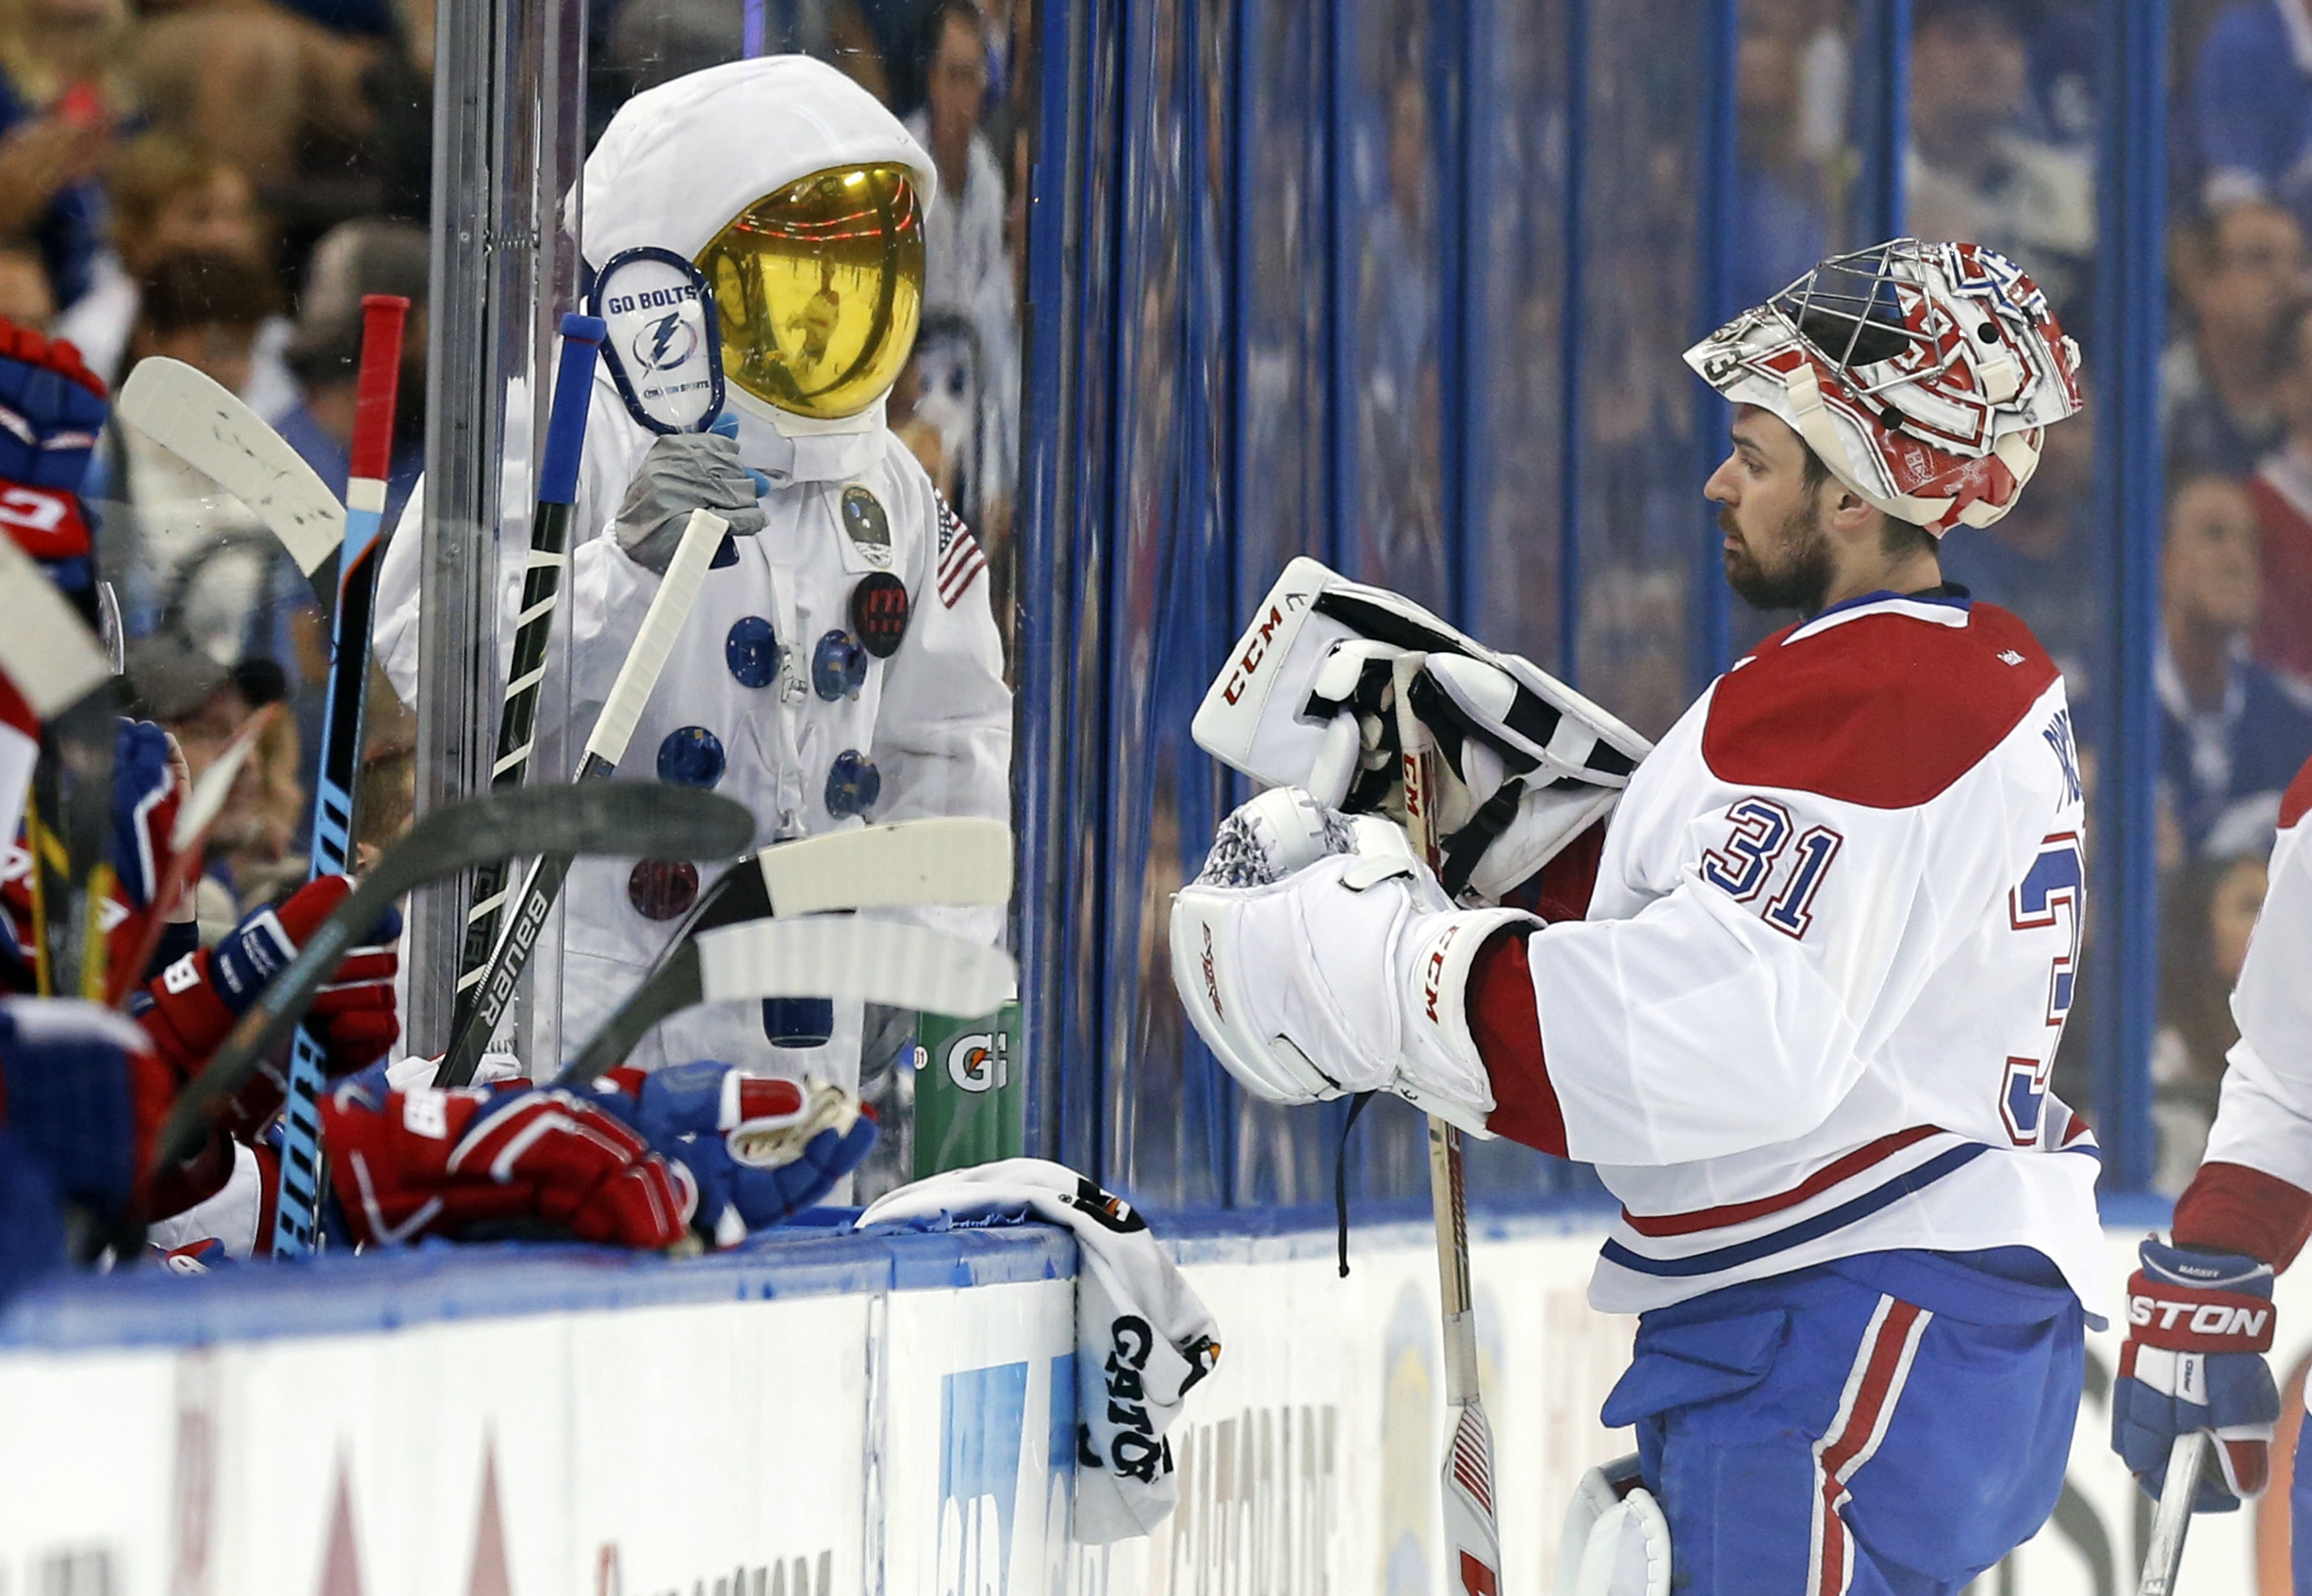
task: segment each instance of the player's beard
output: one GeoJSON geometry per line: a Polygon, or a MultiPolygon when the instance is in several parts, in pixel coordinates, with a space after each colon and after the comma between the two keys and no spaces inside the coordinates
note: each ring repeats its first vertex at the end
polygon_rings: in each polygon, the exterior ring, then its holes
{"type": "Polygon", "coordinates": [[[1764,611],[1794,609],[1809,618],[1822,609],[1834,575],[1832,544],[1818,519],[1818,495],[1810,492],[1777,528],[1771,540],[1777,556],[1772,566],[1761,561],[1752,551],[1749,539],[1740,530],[1730,507],[1721,508],[1717,520],[1721,532],[1733,541],[1721,555],[1727,582],[1734,592],[1752,607],[1764,611]]]}

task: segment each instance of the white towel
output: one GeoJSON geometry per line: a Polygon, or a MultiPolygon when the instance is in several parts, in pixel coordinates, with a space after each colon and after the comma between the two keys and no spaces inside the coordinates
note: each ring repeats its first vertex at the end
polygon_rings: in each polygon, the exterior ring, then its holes
{"type": "Polygon", "coordinates": [[[934,1176],[889,1193],[861,1214],[860,1226],[947,1219],[1030,1218],[1067,1227],[1077,1236],[1081,1256],[1076,1291],[1078,1450],[1073,1533],[1080,1543],[1100,1544],[1146,1534],[1174,1510],[1179,1489],[1165,1434],[1182,1409],[1186,1395],[1217,1363],[1221,1348],[1213,1319],[1131,1206],[1057,1162],[1020,1157],[934,1176]]]}

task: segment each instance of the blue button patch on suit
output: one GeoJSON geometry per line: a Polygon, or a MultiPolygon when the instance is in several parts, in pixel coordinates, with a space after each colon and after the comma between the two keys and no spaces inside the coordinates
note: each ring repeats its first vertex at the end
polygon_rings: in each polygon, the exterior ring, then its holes
{"type": "Polygon", "coordinates": [[[827,633],[817,645],[812,660],[812,679],[814,689],[822,699],[833,701],[855,693],[864,685],[869,660],[865,650],[846,632],[839,629],[827,633]]]}
{"type": "Polygon", "coordinates": [[[727,759],[720,739],[705,727],[691,724],[667,734],[657,751],[656,772],[659,779],[669,784],[707,789],[716,786],[724,773],[727,759]]]}
{"type": "Polygon", "coordinates": [[[747,616],[733,623],[726,637],[725,658],[730,671],[740,685],[752,688],[766,688],[775,680],[782,653],[770,620],[759,616],[747,616]]]}
{"type": "Polygon", "coordinates": [[[846,750],[837,755],[829,768],[825,794],[826,806],[831,815],[845,817],[867,814],[880,796],[880,776],[875,763],[854,750],[846,750]]]}
{"type": "Polygon", "coordinates": [[[763,1028],[767,1039],[776,1046],[790,1048],[813,1048],[826,1045],[831,1036],[834,1020],[832,1001],[826,998],[765,998],[761,1003],[763,1028]]]}

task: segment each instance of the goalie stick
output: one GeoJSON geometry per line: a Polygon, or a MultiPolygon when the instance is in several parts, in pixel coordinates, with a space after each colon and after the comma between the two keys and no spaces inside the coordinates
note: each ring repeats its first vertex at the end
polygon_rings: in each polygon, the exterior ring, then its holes
{"type": "Polygon", "coordinates": [[[490,858],[536,847],[582,855],[622,855],[640,847],[678,857],[731,857],[746,846],[753,836],[754,820],[743,805],[706,792],[639,784],[591,784],[581,787],[553,785],[483,795],[435,810],[384,854],[247,1011],[198,1077],[180,1095],[156,1139],[155,1169],[195,1151],[212,1105],[238,1090],[285,1039],[348,951],[402,895],[417,886],[457,873],[490,858]]]}
{"type": "Polygon", "coordinates": [[[2138,1592],[2140,1596],[2174,1596],[2187,1532],[2211,1436],[2206,1431],[2194,1431],[2178,1435],[2172,1443],[2163,1489],[2155,1510],[2138,1592]]]}
{"type": "MultiPolygon", "coordinates": [[[[410,302],[397,295],[363,295],[363,334],[336,602],[332,610],[331,662],[324,703],[321,745],[311,818],[308,881],[346,871],[351,857],[371,654],[371,627],[405,321],[410,302]]],[[[296,1255],[319,1246],[319,1208],[326,1188],[317,1104],[325,1077],[323,1047],[302,1030],[293,1043],[283,1120],[279,1188],[273,1246],[276,1257],[296,1255]]]]}
{"type": "Polygon", "coordinates": [[[44,995],[92,995],[102,991],[104,943],[101,918],[110,890],[104,844],[109,827],[109,774],[117,725],[111,661],[86,624],[33,558],[11,538],[0,534],[0,669],[39,723],[39,752],[24,818],[31,871],[37,987],[44,995]]]}
{"type": "MultiPolygon", "coordinates": [[[[694,512],[600,714],[572,781],[576,785],[609,779],[623,758],[635,726],[653,691],[673,644],[687,620],[711,561],[729,528],[722,519],[703,509],[694,512]]],[[[571,855],[543,849],[523,880],[515,908],[473,992],[473,1002],[435,1073],[436,1086],[457,1086],[468,1083],[510,1003],[521,974],[572,864],[571,855]]]]}
{"type": "Polygon", "coordinates": [[[622,1062],[632,1043],[653,1024],[697,1004],[748,998],[820,997],[866,1002],[947,1015],[969,1016],[992,1013],[1016,990],[1017,965],[1009,954],[956,935],[892,921],[848,916],[758,919],[710,929],[677,947],[554,1083],[565,1087],[585,1082],[622,1062]]]}
{"type": "MultiPolygon", "coordinates": [[[[704,1000],[695,944],[700,936],[725,926],[776,916],[800,916],[836,909],[918,905],[993,905],[1009,902],[1012,864],[1008,828],[992,820],[946,816],[863,828],[782,844],[737,863],[701,895],[638,988],[623,1002],[563,1075],[564,1083],[588,1080],[623,1061],[652,1027],[670,1015],[704,1000]]],[[[793,995],[829,997],[829,992],[793,995]]]]}
{"type": "MultiPolygon", "coordinates": [[[[524,583],[491,774],[492,791],[519,787],[525,778],[535,740],[537,715],[547,652],[565,567],[596,361],[604,334],[604,324],[597,318],[570,313],[561,319],[562,346],[546,440],[540,459],[524,583]]],[[[480,866],[473,883],[460,960],[451,1037],[464,1037],[472,1015],[475,990],[490,967],[506,892],[509,861],[495,861],[480,866]]]]}
{"type": "Polygon", "coordinates": [[[346,536],[346,509],[309,464],[238,397],[197,369],[163,355],[140,360],[116,396],[115,411],[156,443],[236,497],[268,528],[311,583],[326,620],[332,618],[340,583],[337,565],[346,536]]]}
{"type": "MultiPolygon", "coordinates": [[[[1471,1596],[1489,1596],[1501,1589],[1500,1539],[1494,1501],[1493,1449],[1480,1385],[1466,1214],[1466,1179],[1460,1131],[1432,1114],[1427,1120],[1432,1206],[1440,1276],[1446,1400],[1454,1422],[1441,1482],[1450,1583],[1471,1596]]],[[[1406,828],[1415,851],[1433,870],[1441,860],[1433,816],[1435,750],[1426,728],[1414,711],[1412,688],[1425,661],[1422,653],[1406,653],[1393,662],[1394,710],[1398,735],[1406,828]]]]}

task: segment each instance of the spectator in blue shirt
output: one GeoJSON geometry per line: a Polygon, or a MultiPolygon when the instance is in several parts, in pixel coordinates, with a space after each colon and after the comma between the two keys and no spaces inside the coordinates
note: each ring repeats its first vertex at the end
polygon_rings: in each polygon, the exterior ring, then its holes
{"type": "Polygon", "coordinates": [[[2171,474],[2204,470],[2244,478],[2284,434],[2277,391],[2287,354],[2281,330],[2289,313],[2312,285],[2304,234],[2290,213],[2267,201],[2238,201],[2176,230],[2173,276],[2185,311],[2184,324],[2162,357],[2159,374],[2162,426],[2171,474]]]}
{"type": "Polygon", "coordinates": [[[2160,781],[2188,853],[2197,856],[2213,832],[2240,824],[2238,816],[2250,805],[2272,805],[2312,750],[2312,705],[2248,656],[2246,639],[2257,614],[2259,524],[2254,504],[2239,482],[2203,472],[2171,486],[2163,563],[2163,629],[2154,676],[2161,709],[2160,781]]]}
{"type": "Polygon", "coordinates": [[[55,305],[66,309],[87,292],[104,215],[101,178],[109,150],[113,114],[105,79],[130,20],[122,0],[6,0],[0,4],[0,236],[28,236],[40,251],[55,305]]]}
{"type": "Polygon", "coordinates": [[[2211,208],[2252,198],[2288,207],[2306,226],[2312,226],[2312,4],[2306,0],[2241,0],[2220,14],[2203,42],[2194,75],[2194,104],[2203,173],[2203,199],[2211,208]]]}

